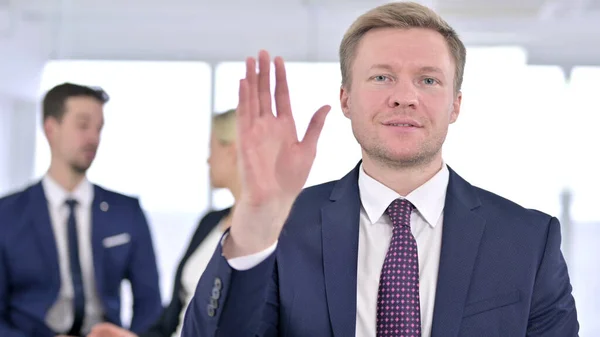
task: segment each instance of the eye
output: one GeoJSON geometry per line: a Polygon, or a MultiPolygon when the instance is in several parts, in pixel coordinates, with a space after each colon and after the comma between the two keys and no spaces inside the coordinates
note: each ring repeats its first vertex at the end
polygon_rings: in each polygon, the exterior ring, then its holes
{"type": "Polygon", "coordinates": [[[378,82],[382,82],[387,80],[388,78],[387,76],[383,75],[378,75],[372,78],[374,79],[374,80],[378,82]]]}
{"type": "Polygon", "coordinates": [[[428,77],[426,78],[424,78],[423,81],[426,85],[433,85],[437,83],[437,82],[434,78],[428,77]]]}

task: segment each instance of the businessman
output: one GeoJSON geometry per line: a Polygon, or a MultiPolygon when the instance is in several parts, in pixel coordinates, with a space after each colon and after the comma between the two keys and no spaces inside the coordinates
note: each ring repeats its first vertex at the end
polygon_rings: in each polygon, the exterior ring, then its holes
{"type": "Polygon", "coordinates": [[[157,267],[149,228],[137,199],[112,192],[95,185],[86,179],[86,172],[93,162],[99,143],[103,122],[103,107],[109,98],[104,91],[74,84],[66,83],[55,87],[46,94],[43,101],[43,128],[51,149],[51,163],[46,175],[37,183],[19,192],[0,199],[0,337],[47,337],[59,335],[84,336],[96,323],[105,322],[121,325],[120,316],[121,303],[120,292],[122,280],[130,280],[134,300],[131,330],[143,331],[156,320],[162,308],[157,267]]]}
{"type": "Polygon", "coordinates": [[[243,191],[233,215],[231,229],[224,237],[200,281],[185,319],[183,337],[204,336],[337,336],[466,337],[543,336],[570,337],[578,335],[578,322],[567,269],[560,251],[560,229],[557,219],[534,210],[529,210],[468,183],[444,162],[441,150],[450,125],[459,118],[466,49],[454,30],[432,10],[414,3],[399,2],[380,6],[359,17],[347,31],[340,45],[342,80],[340,99],[343,114],[350,119],[355,136],[362,149],[362,161],[342,179],[302,190],[315,156],[317,140],[330,107],[324,106],[315,113],[303,139],[298,141],[290,106],[284,64],[280,58],[275,58],[275,115],[271,110],[268,53],[259,53],[259,74],[255,70],[255,59],[248,58],[246,78],[240,82],[238,124],[243,191]]]}

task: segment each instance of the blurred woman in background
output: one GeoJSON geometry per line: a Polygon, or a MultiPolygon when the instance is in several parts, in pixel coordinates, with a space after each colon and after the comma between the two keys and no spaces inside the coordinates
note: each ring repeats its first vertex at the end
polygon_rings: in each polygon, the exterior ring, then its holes
{"type": "MultiPolygon", "coordinates": [[[[211,211],[202,218],[178,267],[175,276],[174,287],[170,304],[163,311],[160,318],[147,332],[137,335],[119,327],[108,323],[97,324],[88,336],[89,337],[180,337],[186,309],[195,291],[198,282],[213,254],[224,232],[230,226],[232,210],[235,204],[232,207],[217,211],[211,211]]],[[[210,171],[210,183],[215,188],[223,188],[228,189],[236,200],[240,192],[240,185],[237,167],[236,132],[236,118],[235,109],[213,116],[210,143],[210,154],[208,160],[210,171]]]]}

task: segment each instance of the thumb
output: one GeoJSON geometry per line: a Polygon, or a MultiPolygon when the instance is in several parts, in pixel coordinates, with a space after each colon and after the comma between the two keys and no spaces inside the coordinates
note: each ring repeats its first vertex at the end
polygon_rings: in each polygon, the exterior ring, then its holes
{"type": "Polygon", "coordinates": [[[316,111],[316,112],[311,119],[304,137],[301,143],[310,148],[316,148],[316,145],[324,125],[326,117],[331,109],[331,106],[325,105],[316,111]]]}

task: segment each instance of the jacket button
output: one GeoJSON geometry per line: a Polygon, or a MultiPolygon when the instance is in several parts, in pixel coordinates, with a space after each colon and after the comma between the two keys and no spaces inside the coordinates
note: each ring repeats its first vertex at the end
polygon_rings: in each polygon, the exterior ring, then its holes
{"type": "Polygon", "coordinates": [[[215,288],[212,289],[212,294],[211,298],[216,299],[214,300],[218,300],[220,297],[220,290],[215,287],[215,288]]]}
{"type": "Polygon", "coordinates": [[[222,282],[220,278],[216,277],[214,281],[214,286],[216,289],[221,290],[222,288],[222,282]]]}
{"type": "Polygon", "coordinates": [[[207,308],[207,312],[209,317],[214,317],[216,312],[214,307],[213,307],[210,305],[208,305],[207,308]]]}

